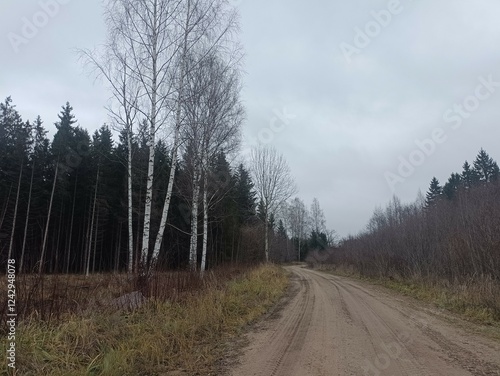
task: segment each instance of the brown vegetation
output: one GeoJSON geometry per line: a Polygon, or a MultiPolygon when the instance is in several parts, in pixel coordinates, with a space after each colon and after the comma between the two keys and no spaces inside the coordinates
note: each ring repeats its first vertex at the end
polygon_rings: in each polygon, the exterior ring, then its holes
{"type": "Polygon", "coordinates": [[[491,182],[457,190],[452,199],[441,197],[430,205],[425,205],[422,200],[410,205],[404,205],[395,197],[385,210],[376,210],[365,232],[356,237],[351,237],[345,240],[340,248],[325,255],[311,255],[308,262],[333,265],[335,269],[365,278],[384,280],[390,286],[417,296],[427,298],[444,306],[488,322],[500,320],[500,183],[491,182]]]}
{"type": "MultiPolygon", "coordinates": [[[[260,316],[281,297],[288,283],[285,272],[278,267],[268,265],[260,267],[224,269],[207,275],[204,281],[196,284],[194,278],[184,274],[171,274],[168,280],[165,274],[158,277],[157,289],[146,303],[132,312],[125,312],[109,306],[100,306],[78,313],[74,309],[53,311],[51,322],[41,321],[34,304],[30,315],[19,324],[17,338],[17,374],[28,375],[120,375],[166,375],[175,370],[179,375],[213,374],[217,362],[226,350],[228,339],[239,332],[243,327],[260,316]]],[[[121,282],[125,282],[123,276],[103,276],[82,280],[67,276],[72,286],[66,290],[64,284],[55,284],[55,279],[43,281],[52,288],[48,292],[47,299],[53,299],[52,292],[61,291],[62,295],[80,288],[80,295],[71,296],[81,298],[80,305],[101,300],[122,293],[121,282]]],[[[0,368],[0,373],[7,373],[5,362],[0,368]]],[[[5,343],[1,343],[0,350],[5,353],[5,343]]]]}

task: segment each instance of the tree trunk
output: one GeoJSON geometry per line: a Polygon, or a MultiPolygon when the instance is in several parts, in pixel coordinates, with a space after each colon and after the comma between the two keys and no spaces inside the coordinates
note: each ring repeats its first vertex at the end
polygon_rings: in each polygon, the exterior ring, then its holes
{"type": "MultiPolygon", "coordinates": [[[[119,264],[120,254],[122,235],[122,223],[119,224],[118,239],[115,258],[114,272],[117,273],[119,272],[119,264]]],[[[130,247],[129,249],[129,256],[128,273],[130,274],[132,273],[133,257],[131,261],[130,256],[130,247]]],[[[132,256],[133,254],[133,247],[132,249],[132,256]]]]}
{"type": "Polygon", "coordinates": [[[76,193],[78,177],[78,173],[76,173],[75,180],[72,209],[71,221],[69,235],[68,246],[67,251],[66,274],[69,274],[70,258],[71,254],[72,238],[74,219],[74,214],[76,199],[76,193]]]}
{"type": "Polygon", "coordinates": [[[2,216],[0,220],[0,228],[1,230],[5,217],[6,213],[8,209],[8,204],[10,200],[10,196],[12,191],[13,184],[12,182],[9,191],[9,193],[6,200],[3,211],[2,212],[2,216]]]}
{"type": "Polygon", "coordinates": [[[14,214],[12,228],[11,232],[9,248],[8,255],[8,259],[11,259],[13,246],[15,231],[15,230],[17,215],[19,200],[21,184],[23,170],[23,166],[24,158],[21,162],[21,166],[18,181],[18,185],[16,197],[16,201],[14,210],[14,214]]]}
{"type": "Polygon", "coordinates": [[[58,173],[59,162],[57,162],[56,167],[51,195],[48,211],[47,219],[42,246],[41,254],[39,262],[39,266],[38,273],[41,274],[43,269],[45,254],[46,246],[48,235],[53,200],[56,184],[58,173]]]}
{"type": "Polygon", "coordinates": [[[30,208],[32,195],[32,191],[34,175],[36,161],[34,159],[33,163],[31,176],[30,180],[30,184],[28,200],[26,218],[24,232],[21,254],[19,269],[19,273],[22,273],[24,264],[24,259],[26,243],[30,213],[30,208]]]}
{"type": "Polygon", "coordinates": [[[135,257],[134,264],[135,272],[139,274],[139,264],[141,252],[140,248],[141,242],[140,236],[141,230],[141,225],[140,227],[141,222],[143,223],[141,210],[142,204],[141,206],[142,200],[142,190],[143,184],[142,186],[143,174],[141,170],[140,179],[140,184],[138,202],[139,202],[138,209],[137,229],[136,236],[136,244],[135,257]]]}
{"type": "MultiPolygon", "coordinates": [[[[128,273],[131,274],[133,273],[133,211],[132,188],[132,130],[130,125],[128,133],[127,131],[128,153],[127,169],[128,173],[128,236],[128,273]]],[[[121,244],[121,236],[118,243],[121,244]]],[[[120,235],[121,233],[121,224],[120,226],[120,235]]]]}
{"type": "Polygon", "coordinates": [[[62,223],[64,205],[64,198],[62,198],[61,201],[61,209],[59,218],[59,222],[57,240],[55,248],[54,246],[55,252],[54,265],[53,269],[55,273],[57,273],[59,269],[58,270],[59,264],[59,250],[61,234],[62,223]]]}
{"type": "MultiPolygon", "coordinates": [[[[193,178],[192,182],[193,186],[192,205],[191,216],[191,235],[190,246],[189,263],[191,271],[196,271],[197,265],[197,259],[198,221],[198,205],[200,188],[199,169],[198,164],[194,168],[193,178]]],[[[196,160],[194,163],[197,164],[196,160]]]]}
{"type": "Polygon", "coordinates": [[[268,226],[269,220],[269,214],[267,209],[266,208],[265,219],[265,257],[267,264],[269,261],[269,224],[268,226]]]}
{"type": "Polygon", "coordinates": [[[155,267],[157,262],[164,234],[170,204],[172,195],[173,187],[177,166],[177,158],[180,139],[180,130],[182,118],[182,106],[184,86],[184,81],[187,70],[187,60],[188,38],[189,31],[188,31],[191,8],[191,0],[187,0],[187,12],[185,24],[183,47],[181,72],[179,86],[179,91],[177,101],[175,128],[174,143],[172,153],[172,162],[166,196],[165,198],[160,225],[157,235],[150,264],[148,270],[149,275],[155,267]]]}
{"type": "Polygon", "coordinates": [[[88,278],[90,271],[90,259],[92,251],[92,245],[93,231],[95,214],[97,197],[98,186],[99,178],[99,174],[100,166],[98,166],[94,195],[93,207],[92,212],[90,228],[88,242],[88,248],[86,264],[86,270],[85,274],[88,278]]]}
{"type": "Polygon", "coordinates": [[[99,214],[100,208],[99,205],[97,209],[96,220],[96,224],[94,240],[94,248],[92,264],[92,271],[93,275],[95,273],[96,255],[98,240],[99,219],[99,214]]]}
{"type": "Polygon", "coordinates": [[[204,174],[203,193],[203,241],[202,250],[201,273],[202,277],[206,269],[207,250],[208,236],[208,211],[207,188],[207,173],[206,169],[204,174]]]}
{"type": "Polygon", "coordinates": [[[155,150],[155,140],[157,109],[157,103],[158,85],[157,81],[158,77],[157,64],[158,53],[156,44],[157,38],[157,3],[154,1],[153,24],[152,28],[153,32],[152,38],[153,42],[151,47],[152,51],[152,70],[151,77],[152,81],[151,88],[151,104],[150,127],[148,138],[149,148],[148,170],[146,196],[144,216],[144,221],[142,245],[140,268],[140,273],[142,276],[149,275],[150,269],[148,262],[150,235],[151,223],[151,215],[153,195],[154,166],[155,150]]]}
{"type": "Polygon", "coordinates": [[[82,263],[82,271],[85,273],[87,262],[87,257],[89,250],[90,244],[89,246],[90,233],[92,217],[92,203],[91,198],[88,205],[88,217],[86,233],[84,238],[83,239],[82,244],[84,244],[84,249],[82,263]]]}
{"type": "Polygon", "coordinates": [[[298,262],[300,262],[301,256],[301,239],[299,235],[298,244],[298,262]]]}

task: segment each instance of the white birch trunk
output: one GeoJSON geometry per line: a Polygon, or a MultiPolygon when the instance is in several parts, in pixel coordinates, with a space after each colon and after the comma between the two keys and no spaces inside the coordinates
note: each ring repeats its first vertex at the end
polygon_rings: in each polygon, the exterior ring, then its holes
{"type": "Polygon", "coordinates": [[[131,274],[133,273],[133,213],[132,190],[132,132],[131,125],[129,127],[127,139],[128,143],[128,159],[127,163],[128,181],[128,243],[128,273],[131,274]]]}
{"type": "Polygon", "coordinates": [[[201,273],[202,277],[206,269],[207,250],[208,234],[208,210],[207,187],[207,172],[208,168],[205,168],[204,178],[203,201],[203,241],[202,250],[201,273]]]}
{"type": "Polygon", "coordinates": [[[178,92],[176,115],[174,141],[172,155],[172,164],[170,172],[168,186],[161,217],[160,226],[157,235],[150,264],[148,270],[148,274],[151,274],[155,267],[157,262],[163,238],[170,205],[177,166],[177,158],[180,139],[180,131],[182,116],[182,105],[185,75],[187,70],[187,60],[188,38],[189,30],[188,32],[190,13],[191,0],[188,0],[187,11],[184,34],[181,72],[178,92]]]}
{"type": "Polygon", "coordinates": [[[196,271],[197,265],[198,225],[198,207],[200,188],[199,169],[198,162],[194,161],[196,165],[194,169],[192,184],[193,184],[192,209],[191,212],[191,233],[190,246],[189,263],[191,271],[196,271]]]}
{"type": "Polygon", "coordinates": [[[146,192],[144,221],[142,246],[140,268],[140,272],[143,276],[149,274],[151,267],[148,267],[148,261],[151,220],[151,214],[153,194],[154,167],[155,147],[156,118],[157,116],[157,103],[158,85],[157,78],[158,80],[157,61],[158,55],[156,42],[158,37],[157,32],[157,3],[154,1],[153,24],[152,28],[153,32],[152,39],[154,41],[151,47],[152,51],[151,55],[152,59],[152,68],[151,77],[152,81],[151,88],[151,104],[150,127],[148,140],[149,146],[149,152],[148,171],[146,192]]]}

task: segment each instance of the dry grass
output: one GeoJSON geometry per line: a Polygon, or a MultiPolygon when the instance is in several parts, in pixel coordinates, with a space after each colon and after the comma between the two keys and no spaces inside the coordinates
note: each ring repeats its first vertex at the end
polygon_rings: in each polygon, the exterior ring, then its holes
{"type": "Polygon", "coordinates": [[[500,327],[500,283],[494,280],[490,277],[478,277],[464,281],[456,281],[453,283],[443,280],[423,278],[420,276],[414,276],[408,279],[404,279],[395,277],[391,279],[383,278],[369,278],[362,276],[351,267],[338,267],[330,265],[325,265],[320,268],[337,274],[361,279],[387,287],[400,292],[406,295],[431,303],[437,306],[462,315],[466,318],[479,323],[489,325],[500,327]]]}
{"type": "MultiPolygon", "coordinates": [[[[136,278],[123,274],[95,274],[88,277],[81,275],[16,275],[16,309],[21,318],[28,318],[34,315],[41,320],[49,322],[53,320],[57,321],[69,313],[75,313],[82,314],[103,308],[110,300],[139,289],[136,278]]],[[[148,291],[143,291],[147,296],[151,296],[158,300],[178,301],[192,293],[224,282],[241,274],[244,268],[236,266],[220,268],[210,273],[203,280],[196,274],[182,271],[174,272],[157,273],[151,281],[148,291]]],[[[0,301],[0,316],[4,318],[7,311],[7,300],[0,301]]],[[[7,292],[7,280],[3,278],[0,282],[0,293],[5,296],[7,292]]]]}
{"type": "MultiPolygon", "coordinates": [[[[225,352],[228,339],[238,333],[247,324],[262,315],[283,293],[288,283],[286,273],[279,267],[266,265],[243,272],[233,279],[220,281],[212,274],[209,284],[197,292],[185,293],[173,300],[151,299],[144,306],[132,313],[114,312],[103,309],[84,314],[74,312],[66,313],[64,319],[45,321],[34,315],[24,320],[17,328],[17,366],[19,375],[61,376],[80,375],[107,375],[111,376],[168,375],[170,371],[181,371],[189,375],[212,375],[217,362],[225,352]]],[[[6,373],[5,363],[0,366],[0,373],[6,373]]],[[[0,350],[5,353],[5,341],[3,341],[0,350]]]]}

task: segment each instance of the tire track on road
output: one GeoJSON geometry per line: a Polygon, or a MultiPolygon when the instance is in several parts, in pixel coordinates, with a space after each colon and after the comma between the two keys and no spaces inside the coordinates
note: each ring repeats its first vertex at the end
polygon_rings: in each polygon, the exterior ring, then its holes
{"type": "Polygon", "coordinates": [[[277,317],[265,323],[264,330],[249,334],[250,345],[242,357],[241,364],[232,371],[232,376],[316,376],[357,375],[431,376],[500,376],[500,343],[465,330],[470,323],[451,324],[440,317],[432,316],[410,299],[368,284],[322,273],[297,266],[287,267],[293,274],[292,281],[297,292],[277,317]],[[426,325],[417,325],[417,318],[426,325]]]}

